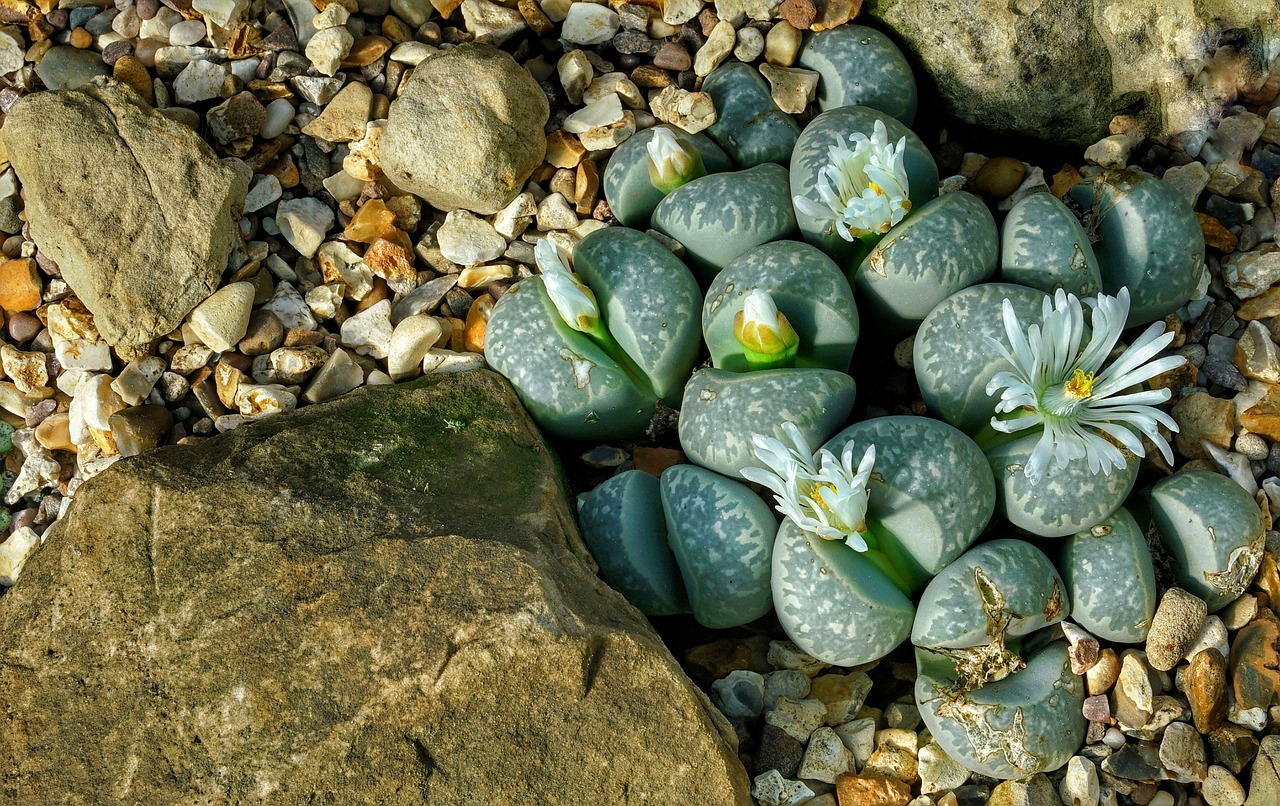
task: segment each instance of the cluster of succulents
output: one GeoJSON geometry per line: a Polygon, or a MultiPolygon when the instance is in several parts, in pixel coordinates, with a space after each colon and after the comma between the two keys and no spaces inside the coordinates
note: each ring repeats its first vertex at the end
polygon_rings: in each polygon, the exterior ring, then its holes
{"type": "Polygon", "coordinates": [[[1172,461],[1166,434],[1177,425],[1157,407],[1170,396],[1148,382],[1181,364],[1160,321],[1196,293],[1204,260],[1204,236],[1187,204],[1157,178],[1137,171],[1106,171],[1082,180],[1061,199],[1048,191],[1022,195],[999,228],[985,201],[963,190],[939,193],[939,172],[928,150],[910,129],[918,96],[907,62],[888,39],[872,29],[851,25],[807,36],[798,63],[820,73],[819,114],[803,128],[774,106],[759,73],[746,64],[727,63],[705,79],[720,116],[704,136],[661,125],[635,134],[610,159],[602,184],[619,225],[593,232],[568,257],[549,244],[538,249],[540,270],[501,297],[487,326],[486,352],[546,430],[561,438],[589,440],[641,437],[665,408],[679,408],[679,444],[689,460],[654,476],[632,469],[597,486],[580,508],[582,530],[606,580],[646,614],[690,613],[710,628],[743,625],[773,610],[794,644],[821,661],[843,666],[873,662],[909,639],[918,651],[917,703],[931,732],[951,756],[971,769],[1006,779],[1057,768],[1084,739],[1083,686],[1052,626],[1066,617],[1109,641],[1143,641],[1157,596],[1148,534],[1162,539],[1181,585],[1218,610],[1244,590],[1260,561],[1264,531],[1256,503],[1228,478],[1203,472],[1177,473],[1132,496],[1141,458],[1154,449],[1172,461]],[[857,390],[849,368],[861,327],[895,339],[914,333],[914,370],[930,416],[886,416],[848,424],[857,390]],[[1124,347],[1126,329],[1151,324],[1124,347]]]}

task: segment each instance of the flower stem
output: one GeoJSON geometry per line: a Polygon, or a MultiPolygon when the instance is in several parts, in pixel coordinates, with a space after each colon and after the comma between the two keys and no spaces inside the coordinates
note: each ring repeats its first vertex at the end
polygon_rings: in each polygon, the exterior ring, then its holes
{"type": "Polygon", "coordinates": [[[912,595],[912,588],[900,574],[886,554],[877,549],[869,548],[862,556],[886,577],[898,589],[909,599],[912,595]]]}
{"type": "Polygon", "coordinates": [[[744,346],[743,351],[744,357],[748,371],[754,371],[784,368],[791,368],[795,366],[798,349],[798,342],[782,352],[774,354],[768,354],[755,351],[744,346]]]}

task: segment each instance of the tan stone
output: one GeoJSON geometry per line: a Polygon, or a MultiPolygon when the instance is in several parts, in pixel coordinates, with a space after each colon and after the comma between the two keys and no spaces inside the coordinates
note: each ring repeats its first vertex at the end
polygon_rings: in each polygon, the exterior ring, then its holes
{"type": "Polygon", "coordinates": [[[1259,435],[1273,441],[1280,440],[1280,385],[1269,385],[1265,394],[1258,402],[1241,412],[1239,416],[1240,425],[1248,431],[1259,435]]]}
{"type": "Polygon", "coordinates": [[[1178,452],[1189,458],[1209,458],[1200,442],[1206,440],[1228,450],[1235,432],[1235,412],[1231,401],[1213,397],[1204,392],[1196,392],[1178,401],[1172,408],[1171,414],[1181,429],[1175,437],[1178,452]]]}
{"type": "Polygon", "coordinates": [[[911,787],[907,782],[890,778],[864,775],[844,774],[836,778],[836,789],[839,806],[905,806],[911,799],[911,787]]]}

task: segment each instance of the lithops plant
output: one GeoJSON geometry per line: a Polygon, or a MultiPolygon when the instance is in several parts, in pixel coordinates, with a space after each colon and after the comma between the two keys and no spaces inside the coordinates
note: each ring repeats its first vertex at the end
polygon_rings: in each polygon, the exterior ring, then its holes
{"type": "Polygon", "coordinates": [[[748,63],[729,61],[714,70],[704,79],[701,89],[712,97],[717,113],[717,119],[706,131],[743,169],[767,162],[786,164],[789,160],[800,130],[793,118],[779,109],[773,101],[770,87],[758,71],[748,63]]]}
{"type": "Polygon", "coordinates": [[[798,223],[803,239],[828,253],[845,272],[852,272],[880,238],[913,211],[937,196],[938,172],[932,156],[917,136],[892,116],[865,106],[835,108],[816,117],[803,131],[792,154],[790,186],[798,223]]]}
{"type": "Polygon", "coordinates": [[[493,309],[486,331],[486,357],[492,367],[510,380],[524,404],[541,426],[557,436],[579,439],[606,439],[644,434],[661,399],[673,404],[678,400],[699,350],[701,293],[691,273],[670,251],[643,233],[619,226],[591,232],[574,250],[578,276],[569,272],[565,254],[547,239],[539,243],[537,257],[542,274],[525,279],[504,294],[493,309]]]}
{"type": "Polygon", "coordinates": [[[856,424],[837,434],[814,456],[797,430],[785,428],[789,443],[762,436],[755,438],[758,458],[770,469],[745,469],[742,476],[773,489],[780,513],[786,516],[774,547],[773,604],[786,633],[806,652],[829,663],[854,666],[884,656],[908,636],[915,614],[910,595],[962,553],[986,526],[994,505],[994,484],[978,447],[960,432],[936,420],[917,417],[883,417],[856,424]],[[854,456],[863,455],[854,471],[854,456]]]}
{"type": "Polygon", "coordinates": [[[1096,296],[1102,288],[1099,266],[1087,234],[1072,211],[1053,194],[1045,192],[1028,195],[1011,208],[1002,226],[1001,273],[1004,280],[1036,288],[1049,293],[1062,289],[1081,298],[1096,296]]]}
{"type": "Polygon", "coordinates": [[[692,462],[734,477],[745,468],[757,465],[752,439],[756,433],[781,438],[785,424],[796,428],[810,444],[826,439],[846,421],[855,403],[856,387],[854,380],[846,373],[820,368],[787,368],[740,373],[711,368],[696,371],[685,387],[678,429],[682,449],[692,462]]]}
{"type": "Polygon", "coordinates": [[[705,283],[709,283],[720,270],[738,256],[759,245],[791,236],[796,230],[796,221],[790,198],[787,169],[774,163],[764,163],[741,171],[712,174],[694,180],[674,190],[657,205],[652,217],[652,224],[655,229],[683,244],[687,262],[705,283]]]}
{"type": "Polygon", "coordinates": [[[808,35],[797,56],[797,66],[818,72],[820,76],[816,99],[821,111],[850,106],[864,106],[879,110],[910,127],[916,113],[918,94],[913,74],[905,57],[887,36],[872,28],[849,24],[808,35]]]}
{"type": "Polygon", "coordinates": [[[913,342],[913,370],[929,412],[969,434],[976,434],[987,428],[996,411],[997,398],[987,394],[986,387],[996,373],[1008,368],[1008,360],[995,342],[1004,337],[1003,310],[1006,300],[1021,323],[1038,323],[1047,294],[1035,289],[1007,283],[990,283],[972,286],[956,292],[935,307],[922,322],[913,342]]]}
{"type": "Polygon", "coordinates": [[[1082,181],[1069,191],[1067,196],[1086,213],[1086,220],[1099,239],[1093,246],[1099,265],[1103,292],[1116,295],[1121,288],[1128,288],[1133,296],[1130,325],[1140,325],[1160,319],[1185,304],[1196,288],[1203,270],[1205,249],[1203,233],[1191,207],[1180,193],[1160,179],[1141,171],[1113,169],[1082,181]]]}
{"type": "Polygon", "coordinates": [[[1183,356],[1157,357],[1173,339],[1160,322],[1150,326],[1115,360],[1103,367],[1124,330],[1130,306],[1127,288],[1116,297],[1102,295],[1090,302],[1092,331],[1086,344],[1083,306],[1076,297],[1059,290],[1052,300],[1044,299],[1039,325],[1023,326],[1010,303],[1003,305],[1004,341],[992,342],[1006,358],[1008,368],[995,374],[987,385],[988,394],[1001,393],[991,424],[995,432],[980,438],[996,473],[1000,512],[1016,525],[1038,536],[1055,537],[1072,534],[1100,522],[1122,504],[1136,478],[1137,458],[1146,455],[1141,436],[1153,443],[1170,464],[1173,452],[1158,426],[1177,432],[1178,426],[1168,414],[1152,406],[1170,398],[1169,389],[1128,391],[1184,363],[1183,356]]]}
{"type": "Polygon", "coordinates": [[[1209,612],[1215,612],[1241,595],[1258,571],[1265,545],[1265,526],[1258,505],[1239,485],[1225,476],[1205,471],[1184,471],[1157,482],[1130,503],[1140,527],[1156,529],[1163,545],[1168,549],[1179,586],[1206,601],[1209,612]]]}
{"type": "Polygon", "coordinates": [[[692,465],[677,465],[665,470],[659,480],[639,470],[627,471],[599,485],[582,504],[579,517],[584,538],[597,561],[603,578],[645,614],[661,616],[690,611],[706,627],[725,628],[747,623],[767,613],[771,606],[770,581],[772,549],[778,525],[768,505],[744,483],[692,465]]]}
{"type": "Polygon", "coordinates": [[[751,369],[745,347],[735,332],[748,295],[757,290],[765,291],[796,333],[798,340],[793,366],[820,367],[844,372],[848,371],[859,333],[859,319],[852,291],[844,275],[828,257],[813,246],[797,241],[777,241],[750,250],[733,261],[718,274],[708,290],[702,312],[703,335],[715,367],[737,372],[751,369]]]}
{"type": "MultiPolygon", "coordinates": [[[[664,124],[641,130],[626,140],[610,157],[602,181],[605,197],[616,219],[625,226],[644,230],[648,226],[654,209],[670,190],[661,175],[661,165],[655,165],[651,155],[650,143],[661,138],[670,137],[696,150],[706,174],[728,171],[734,167],[732,161],[714,141],[702,134],[690,134],[675,127],[664,124]],[[659,174],[655,182],[655,171],[659,174]]],[[[685,182],[696,177],[682,175],[685,182]]]]}
{"type": "Polygon", "coordinates": [[[966,553],[935,577],[922,594],[910,640],[917,646],[916,702],[929,728],[948,755],[970,769],[999,778],[1022,777],[1058,768],[1076,753],[1087,727],[1081,711],[1084,693],[1081,678],[1071,672],[1063,641],[1027,653],[1019,640],[1064,618],[1070,606],[1063,584],[1046,555],[1024,541],[1001,539],[982,544],[966,553]]]}
{"type": "Polygon", "coordinates": [[[1102,521],[1065,539],[1062,544],[1057,565],[1066,588],[1071,606],[1071,619],[1094,635],[1105,640],[1126,643],[1138,643],[1145,640],[1156,608],[1157,592],[1153,563],[1144,532],[1126,508],[1122,507],[1102,521]]]}
{"type": "Polygon", "coordinates": [[[931,310],[955,291],[986,281],[995,272],[1000,237],[990,210],[979,197],[960,190],[934,199],[888,231],[861,262],[851,276],[864,316],[890,334],[902,335],[916,329],[931,310]]]}
{"type": "Polygon", "coordinates": [[[918,673],[914,693],[924,723],[947,755],[972,771],[1002,779],[1020,778],[1060,768],[1074,755],[1084,740],[1088,724],[1081,713],[1085,692],[1082,678],[1071,671],[1066,641],[1056,641],[1028,659],[1026,667],[998,681],[967,691],[957,687],[952,663],[947,657],[921,650],[917,652],[918,673]]]}

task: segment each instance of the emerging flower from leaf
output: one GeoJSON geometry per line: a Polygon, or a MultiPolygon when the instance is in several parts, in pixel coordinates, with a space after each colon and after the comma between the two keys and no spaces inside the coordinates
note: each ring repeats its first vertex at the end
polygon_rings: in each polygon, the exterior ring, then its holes
{"type": "Polygon", "coordinates": [[[785,315],[778,311],[770,294],[762,288],[756,288],[746,295],[743,309],[734,315],[734,335],[743,348],[748,365],[755,370],[792,365],[799,345],[799,338],[785,315]]]}
{"type": "Polygon", "coordinates": [[[908,178],[904,167],[905,135],[895,145],[889,143],[887,129],[882,121],[876,120],[871,139],[859,132],[852,133],[849,146],[842,142],[829,148],[829,163],[820,170],[816,188],[820,202],[801,196],[792,197],[797,210],[817,220],[828,220],[836,232],[847,241],[885,234],[911,210],[908,178]]]}
{"type": "Polygon", "coordinates": [[[668,128],[656,128],[652,137],[646,145],[648,156],[648,167],[651,184],[657,189],[665,193],[669,193],[678,187],[707,174],[701,155],[693,145],[676,137],[668,128]]]}
{"type": "Polygon", "coordinates": [[[563,320],[573,329],[586,333],[595,333],[600,315],[594,293],[581,282],[568,268],[564,252],[549,239],[541,239],[535,247],[535,259],[544,281],[547,292],[563,320]]]}
{"type": "Polygon", "coordinates": [[[790,446],[780,440],[758,434],[753,436],[756,456],[771,469],[747,468],[740,472],[747,480],[763,485],[774,492],[778,511],[802,528],[828,540],[844,540],[857,552],[867,552],[869,547],[862,533],[866,531],[865,519],[868,500],[867,484],[875,461],[875,445],[867,448],[858,466],[854,468],[854,446],[846,443],[840,459],[826,448],[813,455],[799,427],[789,422],[782,425],[790,446]]]}
{"type": "Polygon", "coordinates": [[[1043,324],[1023,328],[1008,300],[1003,303],[1003,323],[1009,345],[990,339],[1014,369],[997,373],[985,389],[989,396],[1003,388],[997,413],[1024,412],[1024,416],[1008,419],[992,418],[991,427],[1007,434],[1043,425],[1043,433],[1024,470],[1027,477],[1038,478],[1053,462],[1058,469],[1079,458],[1087,459],[1091,472],[1108,474],[1127,465],[1125,456],[1115,442],[1139,457],[1146,453],[1136,431],[1150,439],[1170,464],[1173,460],[1171,448],[1156,426],[1161,423],[1175,433],[1179,428],[1171,417],[1150,405],[1165,402],[1172,395],[1168,389],[1124,392],[1186,362],[1182,355],[1154,359],[1175,337],[1158,322],[1153,324],[1107,368],[1101,369],[1124,329],[1130,305],[1129,291],[1123,287],[1116,297],[1104,295],[1084,301],[1092,308],[1092,336],[1083,350],[1084,318],[1080,299],[1061,290],[1043,304],[1043,324]]]}

